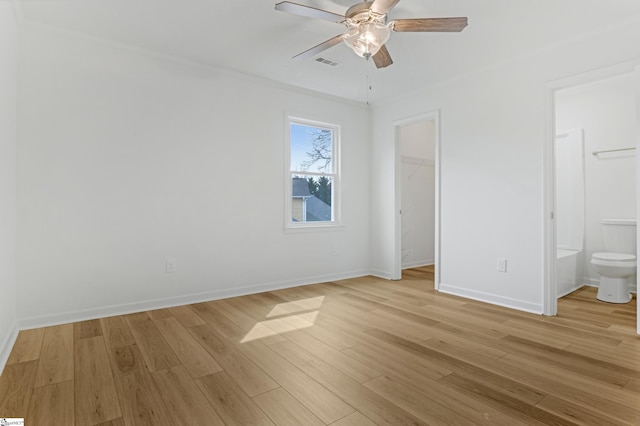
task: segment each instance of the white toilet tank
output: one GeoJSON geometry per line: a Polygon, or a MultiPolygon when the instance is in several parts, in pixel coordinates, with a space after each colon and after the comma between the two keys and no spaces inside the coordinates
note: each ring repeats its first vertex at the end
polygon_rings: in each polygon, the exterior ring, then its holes
{"type": "Polygon", "coordinates": [[[636,219],[602,219],[601,224],[602,224],[604,243],[604,251],[612,253],[620,253],[637,255],[637,246],[636,219]]]}

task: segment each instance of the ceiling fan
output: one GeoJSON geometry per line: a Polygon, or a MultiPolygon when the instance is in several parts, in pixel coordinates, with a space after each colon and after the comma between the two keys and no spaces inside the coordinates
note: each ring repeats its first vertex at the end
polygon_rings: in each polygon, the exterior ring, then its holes
{"type": "Polygon", "coordinates": [[[352,6],[342,15],[316,8],[286,1],[275,4],[275,9],[283,12],[345,24],[347,28],[345,32],[321,43],[295,56],[294,59],[303,59],[312,57],[323,51],[332,47],[343,41],[358,55],[367,59],[372,58],[377,68],[385,68],[393,63],[385,44],[389,38],[391,31],[402,32],[461,32],[467,25],[467,17],[436,18],[398,19],[387,23],[387,14],[400,0],[373,0],[356,4],[352,6]]]}

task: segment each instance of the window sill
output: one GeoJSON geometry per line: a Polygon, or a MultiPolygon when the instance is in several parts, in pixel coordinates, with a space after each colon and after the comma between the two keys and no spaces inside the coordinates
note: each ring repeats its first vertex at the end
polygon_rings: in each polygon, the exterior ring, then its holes
{"type": "Polygon", "coordinates": [[[285,233],[304,233],[325,232],[340,231],[344,231],[345,227],[344,225],[335,223],[337,224],[320,224],[291,226],[287,226],[283,229],[285,233]]]}

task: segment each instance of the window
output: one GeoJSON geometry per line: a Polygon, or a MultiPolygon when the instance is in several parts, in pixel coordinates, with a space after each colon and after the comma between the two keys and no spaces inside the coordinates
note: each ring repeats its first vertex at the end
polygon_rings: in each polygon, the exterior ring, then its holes
{"type": "Polygon", "coordinates": [[[307,120],[288,117],[288,146],[286,196],[286,227],[291,228],[299,228],[325,226],[334,226],[339,224],[338,196],[339,192],[339,165],[338,161],[339,149],[339,126],[307,120]]]}

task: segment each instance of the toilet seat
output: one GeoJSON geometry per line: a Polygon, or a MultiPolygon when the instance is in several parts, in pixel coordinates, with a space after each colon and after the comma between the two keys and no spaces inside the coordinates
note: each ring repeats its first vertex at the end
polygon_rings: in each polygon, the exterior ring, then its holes
{"type": "Polygon", "coordinates": [[[615,253],[602,252],[598,253],[595,253],[592,255],[592,259],[601,261],[610,262],[622,263],[623,264],[630,263],[634,263],[636,260],[636,256],[631,254],[615,253]]]}

